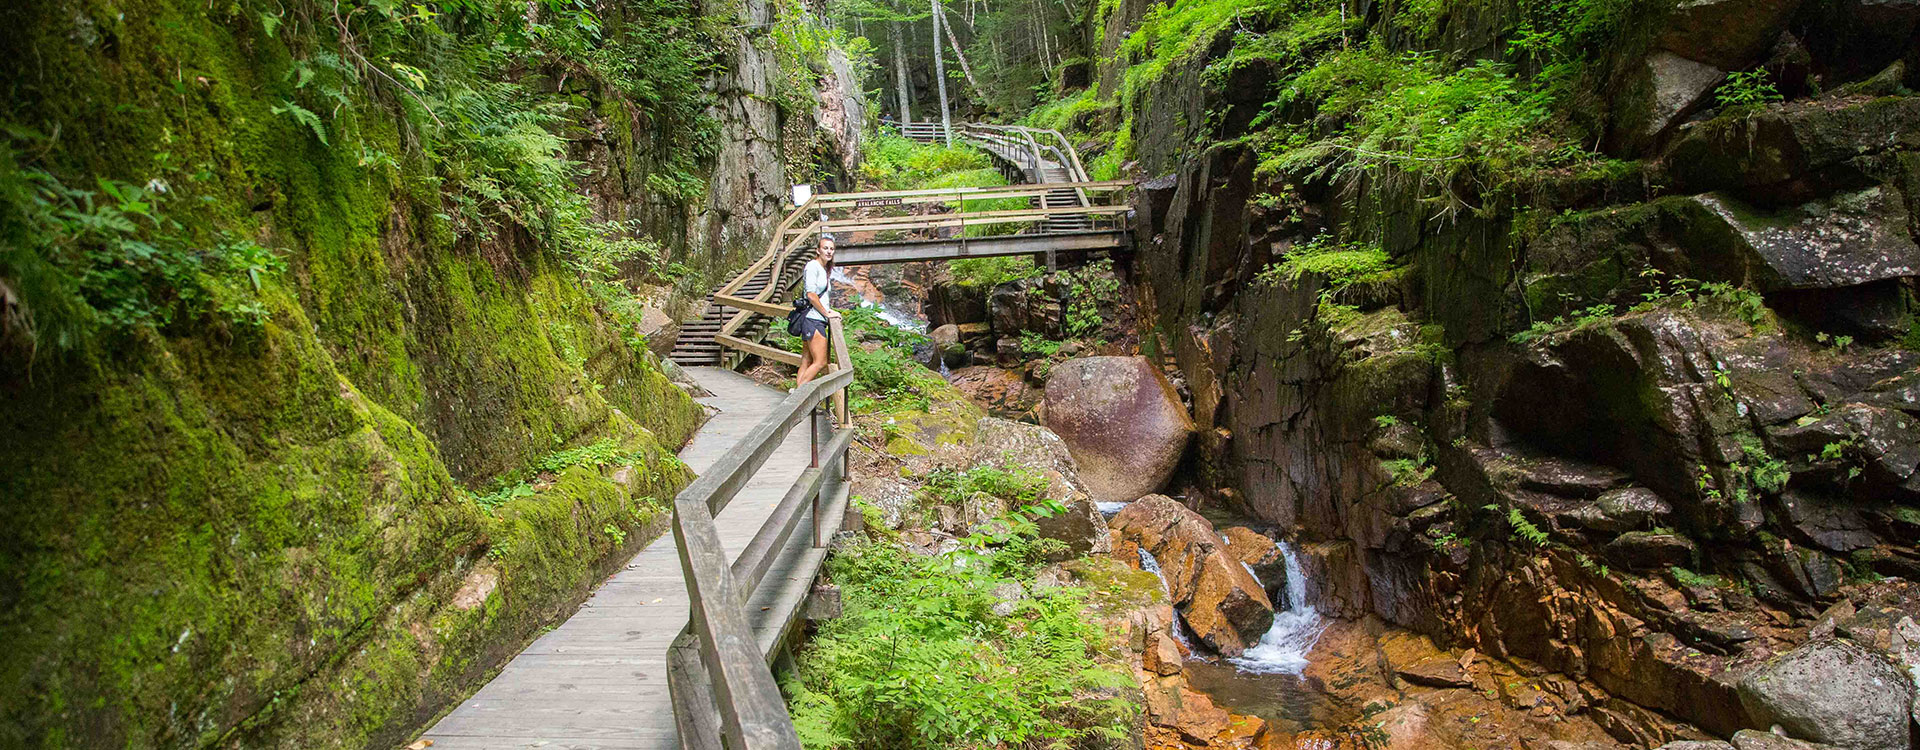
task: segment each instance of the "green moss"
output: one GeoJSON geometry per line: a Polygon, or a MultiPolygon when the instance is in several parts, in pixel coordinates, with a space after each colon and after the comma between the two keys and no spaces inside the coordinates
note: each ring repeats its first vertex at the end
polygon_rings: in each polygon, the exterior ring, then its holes
{"type": "Polygon", "coordinates": [[[464,235],[442,215],[441,175],[420,153],[417,131],[402,135],[408,104],[321,75],[308,89],[297,86],[290,66],[337,41],[331,33],[299,39],[290,20],[269,34],[252,8],[163,0],[63,0],[6,10],[0,48],[33,51],[34,65],[6,95],[10,120],[61,133],[41,166],[63,178],[166,179],[189,232],[232,231],[285,251],[291,268],[258,292],[269,320],[257,333],[211,325],[170,326],[23,365],[9,353],[0,364],[0,494],[15,500],[0,505],[0,636],[14,645],[0,670],[9,694],[0,746],[393,745],[575,603],[594,579],[662,528],[663,503],[688,477],[670,456],[699,423],[699,409],[611,327],[550,245],[511,225],[464,235]],[[462,492],[565,447],[612,439],[641,457],[629,487],[580,466],[541,480],[536,492],[487,515],[462,492]],[[499,578],[493,593],[465,606],[452,603],[461,587],[483,569],[499,578]],[[272,109],[286,100],[323,113],[321,132],[272,109]],[[309,98],[317,85],[339,86],[352,106],[324,107],[309,98]]]}

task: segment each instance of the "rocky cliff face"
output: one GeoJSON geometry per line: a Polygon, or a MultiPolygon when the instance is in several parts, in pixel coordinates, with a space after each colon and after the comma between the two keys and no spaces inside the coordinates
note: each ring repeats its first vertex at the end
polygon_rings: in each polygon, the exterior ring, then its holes
{"type": "MultiPolygon", "coordinates": [[[[1920,190],[1920,99],[1912,97],[1915,9],[1881,4],[1734,2],[1689,3],[1653,15],[1597,81],[1599,132],[1632,177],[1568,176],[1526,196],[1529,212],[1494,206],[1435,217],[1432,188],[1391,173],[1263,167],[1247,142],[1206,145],[1244,126],[1245,88],[1208,82],[1200,71],[1233,49],[1225,35],[1141,96],[1131,127],[1144,182],[1131,279],[1158,315],[1153,327],[1186,377],[1197,427],[1196,482],[1209,499],[1294,532],[1322,611],[1389,622],[1568,676],[1589,692],[1582,706],[1618,740],[1652,747],[1700,729],[1722,736],[1775,723],[1743,695],[1740,680],[1774,657],[1848,627],[1857,643],[1887,643],[1873,659],[1905,659],[1896,630],[1920,615],[1903,580],[1919,575],[1920,410],[1909,396],[1920,358],[1915,352],[1916,196],[1920,190]],[[1389,266],[1364,278],[1319,271],[1255,278],[1323,230],[1378,243],[1389,266]],[[1713,96],[1729,71],[1772,70],[1786,100],[1733,108],[1713,96]],[[1856,615],[1863,601],[1894,614],[1856,615]]],[[[1513,27],[1494,17],[1449,16],[1439,31],[1441,54],[1487,49],[1513,27]]],[[[1377,24],[1364,29],[1395,44],[1409,39],[1377,24]]],[[[1258,58],[1232,75],[1262,76],[1258,58]]],[[[1369,4],[1348,4],[1371,24],[1369,4]]],[[[1787,728],[1804,740],[1826,731],[1787,728]]]]}

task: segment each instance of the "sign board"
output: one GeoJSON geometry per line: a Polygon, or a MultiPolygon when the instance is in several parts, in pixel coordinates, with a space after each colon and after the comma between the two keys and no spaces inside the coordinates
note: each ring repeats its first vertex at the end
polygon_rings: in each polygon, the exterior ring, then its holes
{"type": "Polygon", "coordinates": [[[792,196],[795,207],[805,205],[807,201],[811,199],[813,195],[811,184],[796,184],[792,186],[792,196]]]}
{"type": "Polygon", "coordinates": [[[856,200],[855,205],[856,208],[864,208],[886,206],[893,206],[902,205],[903,201],[902,198],[895,197],[893,198],[886,198],[864,199],[856,200]]]}

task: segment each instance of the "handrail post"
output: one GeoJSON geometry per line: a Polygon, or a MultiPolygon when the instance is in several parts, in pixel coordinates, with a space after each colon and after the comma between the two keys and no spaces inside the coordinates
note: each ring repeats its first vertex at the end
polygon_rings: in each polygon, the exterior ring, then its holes
{"type": "MultiPolygon", "coordinates": [[[[851,369],[853,365],[845,338],[843,325],[841,317],[836,315],[829,318],[830,342],[834,350],[832,354],[837,363],[836,370],[840,367],[851,369]]],[[[847,404],[847,393],[851,388],[851,382],[845,387],[836,390],[832,396],[833,407],[838,425],[842,427],[851,427],[847,404]]]]}

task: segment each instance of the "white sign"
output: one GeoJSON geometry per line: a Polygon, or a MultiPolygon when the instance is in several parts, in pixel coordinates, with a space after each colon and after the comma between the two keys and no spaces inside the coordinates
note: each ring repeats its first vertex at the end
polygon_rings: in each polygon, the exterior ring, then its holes
{"type": "Polygon", "coordinates": [[[796,184],[792,186],[792,194],[794,205],[799,206],[806,204],[813,197],[813,191],[810,184],[796,184]]]}

